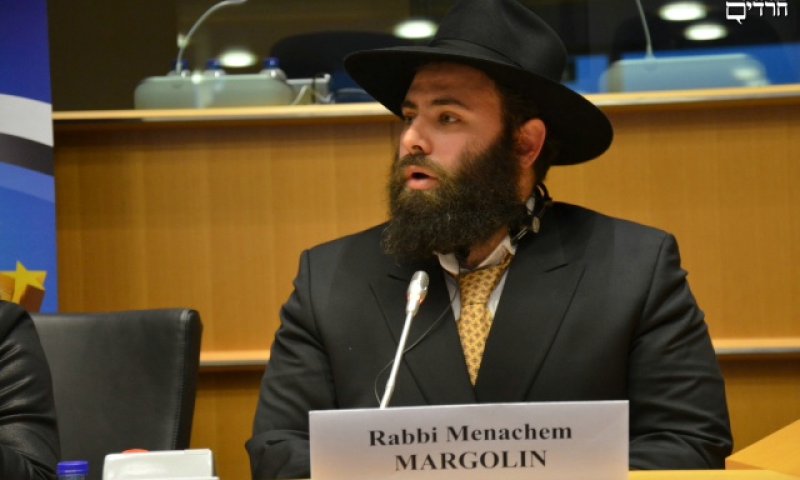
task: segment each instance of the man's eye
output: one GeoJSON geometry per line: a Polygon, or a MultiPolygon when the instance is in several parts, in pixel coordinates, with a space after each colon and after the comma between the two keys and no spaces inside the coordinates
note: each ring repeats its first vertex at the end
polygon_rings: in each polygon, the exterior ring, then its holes
{"type": "Polygon", "coordinates": [[[440,116],[440,123],[445,124],[452,124],[457,122],[458,120],[455,116],[448,114],[443,114],[441,115],[440,116]]]}
{"type": "Polygon", "coordinates": [[[403,114],[402,116],[402,120],[404,123],[404,124],[408,125],[412,123],[414,119],[414,116],[410,114],[403,114]]]}

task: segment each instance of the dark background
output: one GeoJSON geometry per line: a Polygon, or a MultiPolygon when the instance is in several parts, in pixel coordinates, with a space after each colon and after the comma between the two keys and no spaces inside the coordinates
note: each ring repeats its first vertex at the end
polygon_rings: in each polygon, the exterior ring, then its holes
{"type": "MultiPolygon", "coordinates": [[[[178,32],[186,33],[202,13],[217,2],[208,0],[50,0],[48,4],[54,110],[133,109],[133,91],[143,78],[166,74],[176,58],[178,32]]],[[[409,17],[441,18],[454,0],[250,0],[246,4],[227,7],[217,11],[198,29],[185,53],[193,68],[202,68],[207,59],[215,57],[229,46],[246,46],[264,59],[278,41],[302,34],[329,32],[372,32],[389,39],[394,24],[409,17]]],[[[612,61],[625,52],[642,52],[646,46],[635,0],[524,0],[558,31],[572,55],[605,55],[612,61]]],[[[722,46],[748,46],[800,42],[800,12],[793,9],[799,4],[790,0],[788,16],[776,17],[751,13],[741,25],[725,18],[725,0],[705,0],[709,10],[708,18],[727,26],[729,34],[725,39],[708,42],[691,42],[681,35],[687,24],[661,21],[656,13],[666,0],[643,0],[656,54],[663,50],[684,50],[688,53],[695,49],[722,46]]],[[[320,58],[340,56],[345,40],[333,40],[308,47],[318,52],[320,58]]],[[[291,58],[283,58],[284,65],[290,77],[295,77],[291,58]]],[[[249,73],[260,70],[258,66],[228,73],[249,73]]]]}

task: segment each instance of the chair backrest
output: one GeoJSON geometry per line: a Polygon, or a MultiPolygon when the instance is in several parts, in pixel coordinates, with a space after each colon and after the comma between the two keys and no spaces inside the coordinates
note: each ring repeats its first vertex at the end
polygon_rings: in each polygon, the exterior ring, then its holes
{"type": "Polygon", "coordinates": [[[72,314],[68,313],[32,315],[51,369],[63,460],[89,460],[91,480],[102,479],[102,466],[106,454],[137,448],[152,450],[188,449],[195,403],[202,327],[198,312],[187,309],[162,309],[103,313],[72,314]]]}

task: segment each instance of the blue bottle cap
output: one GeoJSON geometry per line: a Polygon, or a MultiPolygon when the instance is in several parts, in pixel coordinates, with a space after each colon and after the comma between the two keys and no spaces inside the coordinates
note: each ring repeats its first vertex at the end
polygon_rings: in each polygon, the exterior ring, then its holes
{"type": "MultiPolygon", "coordinates": [[[[188,59],[184,58],[181,61],[181,70],[184,71],[188,71],[190,68],[190,64],[188,59]]],[[[177,65],[177,59],[171,62],[170,67],[170,71],[175,71],[175,69],[177,65]]]]}
{"type": "Polygon", "coordinates": [[[206,69],[209,70],[215,70],[222,69],[222,66],[220,61],[216,58],[211,58],[213,59],[208,59],[206,63],[206,69]]]}
{"type": "Polygon", "coordinates": [[[264,62],[264,67],[267,68],[280,68],[280,63],[278,57],[268,57],[264,62]]]}
{"type": "Polygon", "coordinates": [[[87,475],[89,470],[89,462],[84,460],[80,460],[76,461],[62,461],[57,464],[57,475],[87,475]]]}

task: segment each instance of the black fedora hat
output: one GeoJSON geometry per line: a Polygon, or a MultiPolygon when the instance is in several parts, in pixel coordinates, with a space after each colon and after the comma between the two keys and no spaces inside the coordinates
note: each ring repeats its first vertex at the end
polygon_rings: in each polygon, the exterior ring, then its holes
{"type": "Polygon", "coordinates": [[[464,64],[480,69],[496,80],[513,86],[538,108],[550,134],[560,140],[560,153],[553,163],[557,165],[575,164],[590,160],[602,154],[612,142],[613,130],[606,116],[588,100],[560,83],[567,57],[566,49],[556,32],[531,10],[516,0],[463,0],[456,4],[443,19],[433,40],[426,46],[394,47],[356,52],[345,58],[345,67],[350,76],[374,98],[396,115],[401,115],[401,104],[418,68],[429,62],[446,61],[464,64]]]}

